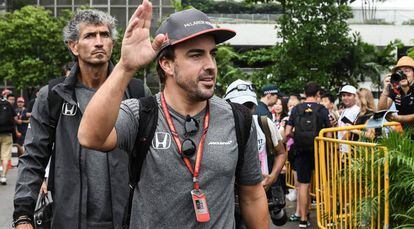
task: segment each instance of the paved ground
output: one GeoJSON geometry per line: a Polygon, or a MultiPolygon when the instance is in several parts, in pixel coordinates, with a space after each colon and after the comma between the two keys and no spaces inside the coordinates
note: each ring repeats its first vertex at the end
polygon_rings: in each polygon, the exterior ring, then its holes
{"type": "MultiPolygon", "coordinates": [[[[13,208],[13,203],[12,201],[14,193],[15,185],[17,174],[17,167],[14,167],[8,172],[7,177],[7,185],[0,185],[0,228],[3,229],[8,229],[13,227],[11,227],[13,208]]],[[[17,158],[12,158],[12,164],[15,165],[17,164],[17,158]]]]}
{"type": "MultiPolygon", "coordinates": [[[[7,178],[8,180],[8,184],[4,186],[0,184],[0,229],[7,229],[11,228],[12,215],[13,211],[13,201],[12,203],[13,198],[15,185],[17,174],[17,168],[15,167],[9,171],[7,178]]],[[[298,222],[289,222],[281,227],[277,227],[272,224],[271,229],[280,228],[285,228],[289,229],[298,228],[298,222]]],[[[296,202],[288,202],[286,208],[285,208],[288,213],[288,216],[292,214],[295,210],[296,202]]],[[[312,224],[313,228],[317,228],[315,217],[315,211],[311,211],[311,216],[312,224]]],[[[17,164],[17,159],[13,158],[12,162],[13,166],[17,164]]]]}

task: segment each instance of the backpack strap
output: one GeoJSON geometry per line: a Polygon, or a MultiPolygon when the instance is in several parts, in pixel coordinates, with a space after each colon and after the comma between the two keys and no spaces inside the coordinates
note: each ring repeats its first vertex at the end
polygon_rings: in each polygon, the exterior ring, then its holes
{"type": "Polygon", "coordinates": [[[47,97],[49,112],[49,124],[48,129],[49,135],[48,150],[52,152],[50,161],[49,170],[48,183],[47,185],[49,190],[53,193],[54,189],[54,181],[55,159],[55,147],[54,142],[55,144],[56,127],[58,122],[60,118],[63,100],[56,92],[52,90],[57,84],[62,83],[65,79],[65,77],[61,77],[59,78],[53,79],[48,82],[48,99],[47,97]]]}
{"type": "Polygon", "coordinates": [[[240,173],[240,171],[244,161],[245,147],[249,138],[250,134],[250,131],[252,123],[252,117],[251,113],[249,109],[243,105],[235,103],[229,102],[230,101],[227,102],[231,105],[235,122],[236,135],[237,139],[238,147],[238,159],[236,169],[236,183],[238,177],[240,173]]]}
{"type": "Polygon", "coordinates": [[[275,148],[273,144],[273,140],[272,139],[267,116],[260,116],[259,123],[259,124],[261,128],[264,133],[266,140],[266,148],[267,154],[268,156],[273,155],[275,155],[275,148]]]}
{"type": "Polygon", "coordinates": [[[149,149],[156,130],[158,118],[158,104],[155,96],[150,96],[139,99],[139,125],[138,132],[135,143],[133,151],[129,155],[129,188],[130,186],[129,199],[125,211],[123,221],[122,228],[126,229],[129,228],[133,198],[134,190],[140,179],[140,175],[143,163],[145,159],[149,149]]]}
{"type": "Polygon", "coordinates": [[[133,78],[132,78],[129,83],[126,90],[127,98],[137,98],[145,97],[145,92],[144,83],[141,79],[133,78]]]}

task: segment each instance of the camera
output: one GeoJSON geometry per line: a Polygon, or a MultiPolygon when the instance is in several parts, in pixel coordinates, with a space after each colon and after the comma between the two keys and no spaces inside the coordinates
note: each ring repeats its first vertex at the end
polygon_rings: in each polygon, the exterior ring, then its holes
{"type": "Polygon", "coordinates": [[[407,77],[403,71],[402,70],[398,70],[391,75],[391,79],[390,80],[391,84],[399,84],[400,81],[404,79],[407,79],[407,77]]]}

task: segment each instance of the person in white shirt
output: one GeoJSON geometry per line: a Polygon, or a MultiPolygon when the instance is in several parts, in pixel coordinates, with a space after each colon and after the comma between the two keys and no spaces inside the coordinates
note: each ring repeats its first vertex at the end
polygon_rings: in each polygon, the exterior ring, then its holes
{"type": "MultiPolygon", "coordinates": [[[[346,85],[341,89],[340,93],[340,97],[344,106],[344,108],[340,115],[338,122],[338,127],[350,125],[353,125],[360,111],[360,107],[357,104],[357,100],[356,96],[357,90],[354,86],[350,85],[346,85]]],[[[348,136],[347,137],[346,131],[342,131],[338,132],[338,139],[342,139],[347,140],[348,136]]],[[[341,144],[340,149],[341,152],[346,152],[349,150],[348,149],[347,145],[341,144]]]]}

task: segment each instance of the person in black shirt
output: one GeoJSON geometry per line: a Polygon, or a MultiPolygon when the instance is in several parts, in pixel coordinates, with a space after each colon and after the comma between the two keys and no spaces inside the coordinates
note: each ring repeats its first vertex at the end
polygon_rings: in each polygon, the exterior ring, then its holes
{"type": "MultiPolygon", "coordinates": [[[[297,136],[301,136],[298,130],[301,122],[297,123],[300,118],[305,116],[303,114],[300,116],[302,110],[304,113],[311,112],[311,113],[315,112],[317,118],[316,133],[317,133],[323,128],[330,127],[329,114],[328,109],[318,103],[320,96],[320,89],[319,85],[313,82],[309,82],[305,87],[306,100],[304,102],[299,104],[292,109],[287,126],[286,125],[285,137],[295,137],[295,141],[294,146],[297,152],[295,158],[295,167],[297,172],[298,182],[298,202],[300,217],[299,227],[304,228],[310,227],[310,224],[308,216],[308,212],[309,206],[308,207],[309,193],[309,186],[311,182],[312,175],[314,168],[314,151],[313,147],[303,147],[301,142],[296,141],[297,136]],[[296,127],[295,131],[292,130],[296,127]]],[[[306,137],[310,139],[316,137],[313,135],[308,135],[309,130],[306,133],[306,137]]]]}
{"type": "Polygon", "coordinates": [[[268,107],[270,107],[277,103],[279,91],[274,85],[267,85],[262,88],[262,96],[260,100],[256,109],[256,112],[258,116],[268,116],[271,120],[272,118],[272,114],[269,109],[268,107]]]}
{"type": "Polygon", "coordinates": [[[399,69],[403,72],[405,76],[399,81],[397,85],[390,84],[390,77],[386,77],[384,81],[384,90],[381,95],[379,101],[378,106],[378,110],[389,109],[394,101],[397,111],[398,109],[398,115],[393,115],[389,116],[389,120],[392,121],[400,122],[405,129],[413,126],[414,120],[414,60],[407,56],[402,56],[399,60],[392,73],[396,73],[399,69]]]}

